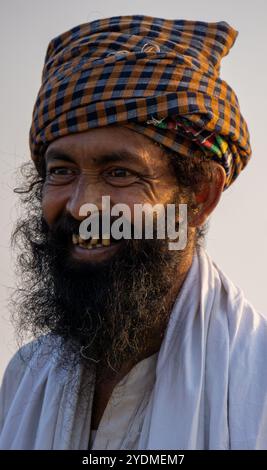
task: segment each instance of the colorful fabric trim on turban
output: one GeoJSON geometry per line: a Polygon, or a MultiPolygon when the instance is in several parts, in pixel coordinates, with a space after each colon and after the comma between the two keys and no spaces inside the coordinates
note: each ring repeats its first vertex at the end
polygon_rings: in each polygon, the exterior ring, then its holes
{"type": "Polygon", "coordinates": [[[159,120],[153,118],[147,121],[147,124],[153,124],[155,127],[163,129],[168,129],[178,134],[186,139],[193,144],[195,144],[202,150],[202,154],[221,164],[224,168],[228,178],[231,173],[232,161],[233,155],[226,139],[218,134],[194,127],[187,119],[179,116],[175,117],[170,117],[159,120]]]}
{"type": "Polygon", "coordinates": [[[62,136],[108,125],[118,124],[140,132],[185,157],[204,154],[223,165],[227,176],[225,188],[231,184],[248,162],[251,152],[247,126],[241,114],[237,97],[228,84],[219,78],[220,62],[223,56],[227,55],[238,33],[225,22],[211,23],[196,21],[172,20],[135,15],[107,18],[80,25],[53,39],[48,46],[42,78],[42,84],[34,107],[30,138],[31,155],[35,162],[42,157],[49,143],[62,136]]]}

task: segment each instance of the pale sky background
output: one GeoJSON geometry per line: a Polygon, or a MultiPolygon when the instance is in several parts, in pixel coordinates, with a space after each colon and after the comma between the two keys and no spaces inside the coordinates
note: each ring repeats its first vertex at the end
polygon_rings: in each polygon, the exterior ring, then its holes
{"type": "Polygon", "coordinates": [[[253,157],[247,168],[230,189],[224,193],[219,206],[212,217],[207,246],[210,255],[232,280],[244,290],[246,296],[257,309],[267,316],[266,277],[267,252],[266,247],[267,215],[266,210],[267,193],[266,122],[267,30],[267,0],[188,0],[184,1],[176,0],[99,0],[95,1],[85,0],[0,0],[0,54],[1,58],[0,95],[1,112],[0,119],[0,191],[1,211],[0,228],[1,232],[0,255],[0,379],[9,359],[16,349],[13,330],[10,324],[7,304],[9,295],[14,285],[14,269],[12,265],[10,247],[10,233],[17,215],[16,198],[12,191],[15,184],[15,169],[29,158],[28,138],[32,109],[39,86],[46,47],[51,38],[78,24],[109,16],[132,14],[143,14],[168,18],[214,21],[224,20],[240,32],[233,48],[222,63],[221,76],[233,87],[239,99],[242,112],[249,126],[253,151],[253,157]]]}

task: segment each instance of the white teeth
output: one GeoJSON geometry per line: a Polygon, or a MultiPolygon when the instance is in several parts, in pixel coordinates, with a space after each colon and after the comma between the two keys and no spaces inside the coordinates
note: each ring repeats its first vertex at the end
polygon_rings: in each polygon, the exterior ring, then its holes
{"type": "Polygon", "coordinates": [[[110,244],[110,239],[108,238],[103,238],[102,241],[102,245],[105,246],[109,246],[110,244]]]}

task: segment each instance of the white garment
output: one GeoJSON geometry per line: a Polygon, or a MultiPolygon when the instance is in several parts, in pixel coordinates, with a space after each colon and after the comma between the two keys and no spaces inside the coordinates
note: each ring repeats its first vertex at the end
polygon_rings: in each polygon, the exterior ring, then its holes
{"type": "Polygon", "coordinates": [[[92,428],[90,432],[89,445],[89,449],[92,449],[95,439],[97,431],[98,430],[93,429],[92,428]]]}
{"type": "Polygon", "coordinates": [[[148,403],[155,380],[157,359],[158,353],[156,353],[143,360],[134,366],[131,370],[116,386],[113,391],[99,424],[91,449],[97,450],[137,449],[141,431],[148,403]]]}
{"type": "MultiPolygon", "coordinates": [[[[267,371],[265,366],[267,355],[267,320],[255,311],[245,299],[242,292],[234,286],[210,259],[203,249],[195,256],[191,267],[173,308],[166,332],[158,355],[155,384],[150,395],[138,444],[138,449],[267,449],[267,371]]],[[[17,353],[9,365],[4,377],[0,399],[0,449],[87,449],[89,440],[93,387],[88,391],[89,399],[79,393],[79,386],[82,382],[83,372],[81,367],[61,369],[56,356],[52,357],[47,346],[52,340],[48,337],[34,353],[27,367],[17,353]],[[73,378],[77,386],[73,388],[73,378]]]]}

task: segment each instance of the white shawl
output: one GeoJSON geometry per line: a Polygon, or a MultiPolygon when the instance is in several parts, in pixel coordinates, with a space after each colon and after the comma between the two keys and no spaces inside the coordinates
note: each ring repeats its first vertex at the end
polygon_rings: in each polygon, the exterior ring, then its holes
{"type": "MultiPolygon", "coordinates": [[[[139,449],[267,449],[267,320],[253,309],[243,295],[209,258],[202,248],[195,256],[189,272],[175,303],[158,357],[155,384],[149,400],[139,442],[139,449]]],[[[82,380],[82,367],[61,369],[56,359],[46,353],[46,343],[50,341],[49,336],[33,354],[27,366],[17,352],[6,370],[0,396],[0,449],[87,449],[89,440],[93,386],[86,401],[85,394],[79,394],[79,385],[82,380]],[[72,386],[74,376],[77,387],[72,386]]]]}

